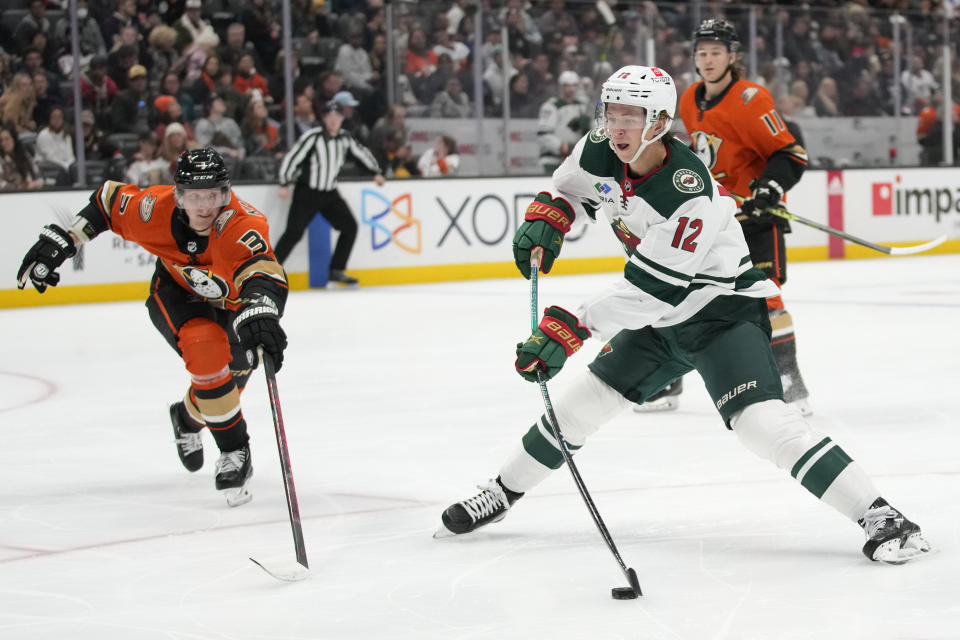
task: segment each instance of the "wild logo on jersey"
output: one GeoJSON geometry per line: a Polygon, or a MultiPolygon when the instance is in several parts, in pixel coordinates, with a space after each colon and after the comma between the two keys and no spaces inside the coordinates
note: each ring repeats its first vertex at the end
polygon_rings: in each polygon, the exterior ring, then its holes
{"type": "Polygon", "coordinates": [[[694,151],[704,164],[718,180],[726,177],[726,172],[714,173],[721,145],[723,144],[723,139],[714,134],[698,130],[695,130],[690,133],[694,151]]]}
{"type": "Polygon", "coordinates": [[[614,233],[623,245],[628,255],[632,255],[640,244],[641,240],[632,233],[620,218],[613,220],[612,226],[614,233]]]}
{"type": "Polygon", "coordinates": [[[222,298],[226,298],[230,291],[229,285],[224,280],[214,273],[209,270],[190,266],[183,266],[175,265],[175,267],[189,286],[200,296],[207,299],[214,300],[222,298]]]}

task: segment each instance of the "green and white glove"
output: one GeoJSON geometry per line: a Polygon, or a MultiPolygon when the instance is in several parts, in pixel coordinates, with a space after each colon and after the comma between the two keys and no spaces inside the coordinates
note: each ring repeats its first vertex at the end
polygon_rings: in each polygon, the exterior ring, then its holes
{"type": "Polygon", "coordinates": [[[583,341],[592,336],[586,327],[581,326],[577,317],[561,307],[551,306],[546,309],[538,327],[526,341],[517,345],[515,367],[518,373],[526,380],[536,383],[538,370],[542,371],[544,379],[548,380],[557,374],[570,356],[581,348],[583,341]]]}
{"type": "Polygon", "coordinates": [[[526,210],[524,221],[518,229],[513,240],[513,250],[516,265],[527,280],[531,277],[531,252],[539,246],[543,250],[540,269],[544,274],[549,272],[562,247],[564,235],[570,230],[575,214],[571,205],[561,197],[554,198],[547,192],[540,192],[526,210]]]}

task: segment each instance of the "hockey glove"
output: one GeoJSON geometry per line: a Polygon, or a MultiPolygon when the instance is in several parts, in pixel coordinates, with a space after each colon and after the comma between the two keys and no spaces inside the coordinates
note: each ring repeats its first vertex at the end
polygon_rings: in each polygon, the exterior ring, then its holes
{"type": "Polygon", "coordinates": [[[548,380],[558,373],[569,356],[576,352],[591,335],[590,331],[585,327],[581,326],[577,317],[560,307],[552,306],[546,309],[538,327],[526,341],[517,345],[515,368],[525,380],[537,382],[537,370],[543,371],[543,379],[548,380]]]}
{"type": "Polygon", "coordinates": [[[287,345],[286,335],[279,323],[279,313],[277,305],[269,296],[258,294],[245,300],[238,310],[233,323],[233,328],[243,348],[247,350],[248,361],[252,364],[256,362],[257,349],[261,347],[271,358],[277,371],[281,369],[283,358],[283,352],[287,345]]]}
{"type": "Polygon", "coordinates": [[[575,214],[569,203],[561,197],[554,198],[547,192],[540,192],[526,210],[524,223],[518,228],[513,241],[513,250],[516,265],[527,280],[531,275],[530,259],[532,250],[537,247],[542,247],[541,272],[548,273],[551,269],[554,261],[559,254],[562,247],[564,235],[570,230],[575,214]]]}
{"type": "Polygon", "coordinates": [[[741,206],[738,218],[741,222],[760,222],[768,224],[788,225],[788,220],[770,213],[769,210],[779,208],[784,191],[778,183],[771,179],[751,180],[752,197],[744,202],[741,206]]]}
{"type": "Polygon", "coordinates": [[[57,286],[60,276],[56,271],[67,259],[74,256],[77,252],[75,244],[69,233],[57,225],[51,224],[45,226],[41,232],[38,240],[27,253],[18,271],[18,288],[23,289],[29,279],[38,292],[43,293],[48,286],[57,286]]]}

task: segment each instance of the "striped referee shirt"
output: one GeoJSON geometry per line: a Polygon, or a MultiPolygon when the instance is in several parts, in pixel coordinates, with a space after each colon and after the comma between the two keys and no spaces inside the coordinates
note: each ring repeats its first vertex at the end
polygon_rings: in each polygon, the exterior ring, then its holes
{"type": "Polygon", "coordinates": [[[283,159],[279,169],[279,182],[282,187],[297,180],[299,173],[299,182],[315,190],[330,191],[337,188],[339,174],[346,159],[346,152],[350,153],[375,174],[381,172],[377,161],[369,149],[355,140],[347,131],[341,129],[336,136],[330,136],[324,126],[317,126],[304,132],[283,159]]]}

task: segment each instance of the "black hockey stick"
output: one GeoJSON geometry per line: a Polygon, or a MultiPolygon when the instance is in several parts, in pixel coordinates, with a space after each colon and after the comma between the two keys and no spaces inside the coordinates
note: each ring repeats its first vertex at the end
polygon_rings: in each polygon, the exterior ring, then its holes
{"type": "MultiPolygon", "coordinates": [[[[579,492],[588,509],[593,520],[606,544],[618,563],[636,596],[643,596],[635,569],[626,566],[601,516],[586,487],[564,439],[553,407],[542,371],[537,368],[537,379],[543,400],[549,425],[553,435],[558,444],[562,456],[573,478],[579,492]]],[[[542,249],[536,248],[531,254],[531,278],[530,298],[531,330],[536,331],[538,324],[538,274],[542,249]]],[[[615,592],[623,588],[614,588],[615,592]]]]}
{"type": "MultiPolygon", "coordinates": [[[[767,209],[768,213],[787,220],[797,222],[854,243],[888,255],[910,255],[925,252],[938,246],[947,240],[947,235],[942,235],[929,242],[907,247],[890,247],[873,243],[845,232],[790,212],[781,207],[767,209]]],[[[737,201],[743,203],[746,199],[738,196],[734,196],[737,201]]]]}
{"type": "Polygon", "coordinates": [[[275,368],[271,357],[260,348],[259,354],[264,369],[274,425],[285,490],[286,499],[295,548],[296,560],[301,566],[282,571],[269,569],[262,563],[252,558],[249,559],[273,577],[285,581],[296,581],[304,579],[307,575],[308,564],[296,492],[294,484],[277,388],[275,368]]]}

